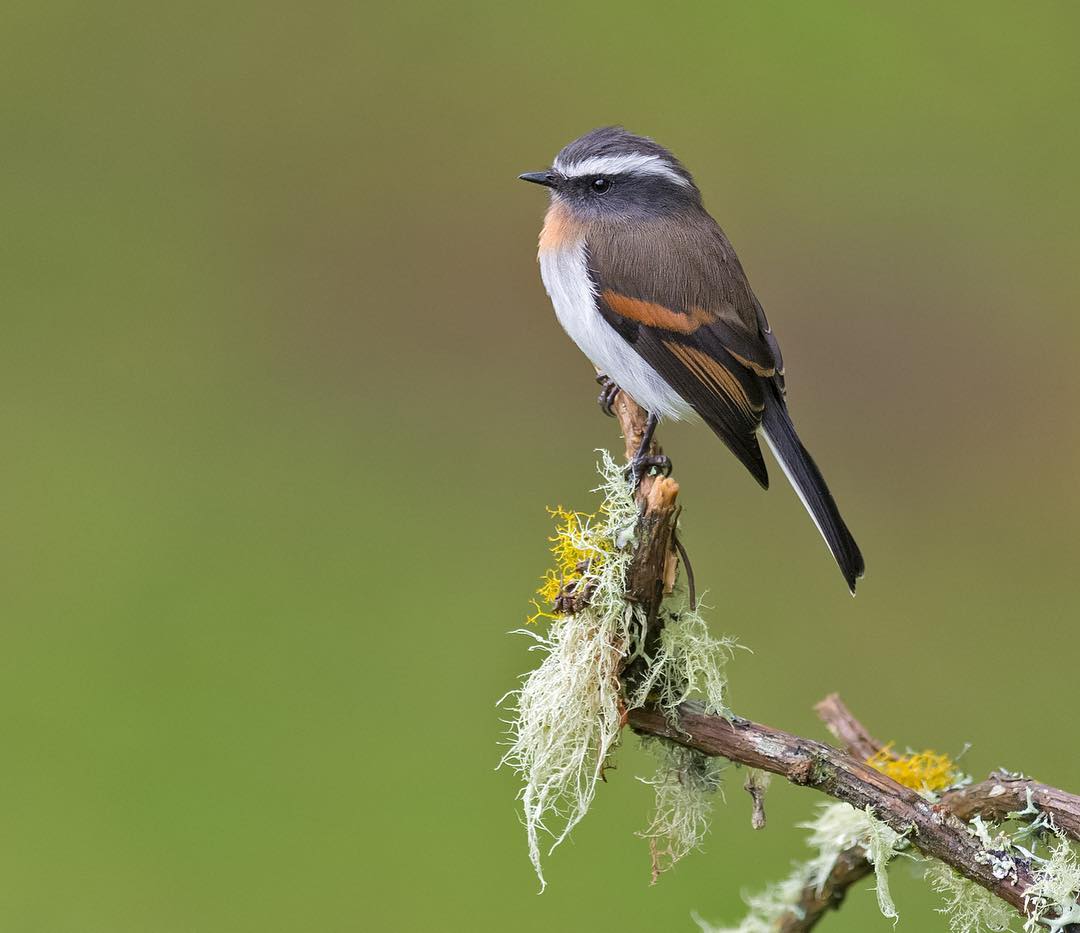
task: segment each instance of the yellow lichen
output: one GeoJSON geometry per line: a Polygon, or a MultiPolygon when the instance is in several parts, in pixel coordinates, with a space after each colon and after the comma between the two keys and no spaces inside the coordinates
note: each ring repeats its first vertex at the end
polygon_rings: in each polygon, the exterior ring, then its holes
{"type": "Polygon", "coordinates": [[[555,614],[545,611],[537,601],[535,599],[530,600],[531,604],[536,611],[526,618],[526,624],[533,625],[537,624],[542,619],[546,619],[553,620],[559,618],[555,614]]]}
{"type": "MultiPolygon", "coordinates": [[[[615,542],[600,532],[595,523],[596,514],[571,511],[560,506],[546,509],[555,521],[555,534],[549,538],[554,566],[546,571],[536,592],[541,603],[553,606],[560,594],[566,589],[579,587],[586,576],[596,576],[602,569],[605,561],[615,548],[615,542]]],[[[544,618],[552,619],[558,616],[546,611],[534,599],[533,604],[537,611],[526,620],[531,625],[544,618]]]]}
{"type": "Polygon", "coordinates": [[[867,760],[867,764],[901,784],[922,793],[939,793],[954,785],[961,777],[951,757],[929,750],[902,756],[897,756],[891,752],[892,742],[881,749],[867,760]]]}

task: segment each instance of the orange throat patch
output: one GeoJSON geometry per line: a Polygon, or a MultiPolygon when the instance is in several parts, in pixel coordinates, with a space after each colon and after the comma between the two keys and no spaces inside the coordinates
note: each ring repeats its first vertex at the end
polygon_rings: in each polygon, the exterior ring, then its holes
{"type": "Polygon", "coordinates": [[[539,253],[561,250],[574,245],[581,239],[582,232],[580,224],[574,220],[567,208],[557,202],[553,202],[549,208],[545,217],[545,221],[539,239],[539,253]]]}

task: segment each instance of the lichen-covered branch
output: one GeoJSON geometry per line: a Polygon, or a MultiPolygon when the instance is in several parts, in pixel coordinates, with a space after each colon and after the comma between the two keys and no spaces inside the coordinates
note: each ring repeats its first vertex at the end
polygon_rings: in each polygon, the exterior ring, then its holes
{"type": "MultiPolygon", "coordinates": [[[[929,751],[898,756],[875,739],[834,693],[817,710],[842,749],[733,716],[727,704],[723,667],[736,642],[713,637],[695,607],[691,585],[690,608],[665,601],[674,590],[682,550],[676,538],[678,484],[670,476],[647,475],[635,486],[607,452],[600,450],[603,503],[595,515],[556,509],[555,569],[547,573],[538,595],[555,613],[538,610],[528,621],[551,620],[545,632],[528,631],[545,658],[508,697],[514,713],[505,761],[523,776],[522,803],[531,859],[541,880],[539,836],[546,832],[557,846],[586,812],[625,723],[641,735],[661,740],[658,774],[648,782],[656,790],[657,812],[645,832],[653,853],[654,876],[700,844],[718,782],[717,757],[751,768],[747,788],[754,804],[754,827],[764,826],[764,779],[775,773],[834,798],[807,827],[817,855],[755,900],[741,930],[809,931],[863,877],[875,872],[879,907],[886,917],[897,917],[889,892],[887,867],[894,854],[910,848],[938,861],[927,879],[943,895],[954,929],[1006,929],[1000,919],[1006,904],[1026,918],[1026,932],[1040,925],[1055,933],[1080,933],[1080,864],[1068,841],[1080,839],[1080,798],[1016,774],[998,773],[970,787],[949,758],[929,751]],[[1013,835],[1001,825],[991,831],[984,821],[1025,821],[1013,835]]],[[[645,412],[621,392],[611,404],[625,439],[628,461],[639,451],[648,421],[645,412]]],[[[661,453],[654,437],[647,454],[661,453]]]]}
{"type": "Polygon", "coordinates": [[[644,708],[630,711],[629,723],[637,733],[663,738],[707,754],[783,776],[796,785],[810,787],[861,810],[869,806],[877,818],[908,839],[916,849],[947,864],[963,876],[977,883],[1027,916],[1025,894],[1035,880],[1030,864],[1021,859],[1014,860],[1014,871],[1003,877],[995,876],[995,867],[986,860],[983,847],[967,830],[964,824],[943,807],[931,805],[912,789],[900,785],[868,765],[833,747],[758,723],[740,719],[732,721],[704,714],[696,703],[686,703],[680,709],[675,723],[654,709],[644,708]]]}
{"type": "MultiPolygon", "coordinates": [[[[1050,817],[1058,830],[1075,841],[1080,841],[1080,797],[1016,773],[998,771],[990,774],[984,781],[945,792],[937,805],[966,821],[977,815],[990,820],[1001,820],[1033,806],[1050,817]]],[[[814,707],[828,729],[854,757],[868,759],[882,750],[882,744],[872,737],[863,725],[835,692],[814,707]]]]}
{"type": "MultiPolygon", "coordinates": [[[[1019,775],[993,773],[986,781],[946,792],[936,806],[966,821],[977,815],[995,822],[1026,811],[1029,819],[1037,812],[1047,813],[1058,829],[1073,840],[1080,840],[1080,798],[1019,775]]],[[[840,854],[832,871],[822,884],[807,884],[790,911],[778,922],[777,929],[783,933],[803,933],[813,929],[829,910],[839,908],[851,887],[874,871],[863,847],[855,845],[840,854]]],[[[853,757],[866,760],[881,753],[883,746],[850,711],[838,694],[832,693],[814,707],[829,731],[853,757]]]]}
{"type": "Polygon", "coordinates": [[[1071,839],[1080,842],[1080,797],[1020,775],[993,771],[985,781],[946,793],[938,804],[966,821],[976,815],[993,820],[1001,820],[1012,814],[1021,812],[1031,806],[1052,818],[1055,827],[1071,839]]]}

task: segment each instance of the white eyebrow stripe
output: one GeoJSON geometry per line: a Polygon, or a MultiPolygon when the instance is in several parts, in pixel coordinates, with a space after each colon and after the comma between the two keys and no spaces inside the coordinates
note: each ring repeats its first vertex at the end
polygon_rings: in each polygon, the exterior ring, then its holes
{"type": "Polygon", "coordinates": [[[589,157],[574,163],[566,164],[557,159],[553,167],[558,172],[567,177],[580,177],[590,175],[614,175],[627,172],[663,176],[683,186],[690,187],[690,182],[682,175],[666,160],[656,154],[636,153],[618,155],[589,157]]]}

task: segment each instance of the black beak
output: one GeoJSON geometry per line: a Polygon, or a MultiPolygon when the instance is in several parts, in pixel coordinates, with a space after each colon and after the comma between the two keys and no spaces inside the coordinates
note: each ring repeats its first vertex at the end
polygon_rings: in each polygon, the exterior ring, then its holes
{"type": "Polygon", "coordinates": [[[521,174],[519,179],[551,188],[555,187],[557,180],[557,176],[550,170],[545,172],[533,172],[521,174]]]}

